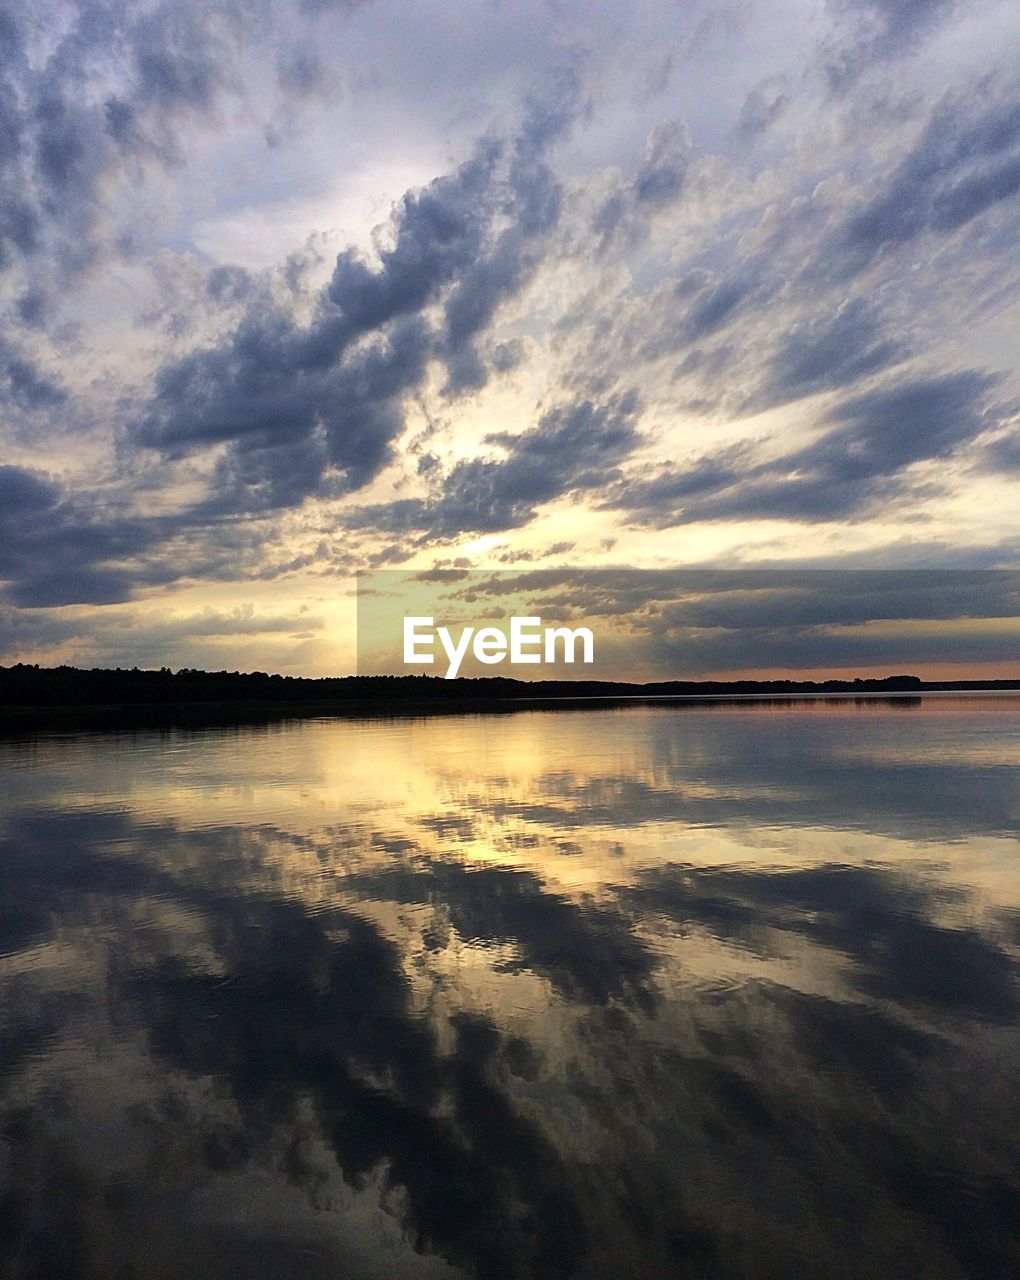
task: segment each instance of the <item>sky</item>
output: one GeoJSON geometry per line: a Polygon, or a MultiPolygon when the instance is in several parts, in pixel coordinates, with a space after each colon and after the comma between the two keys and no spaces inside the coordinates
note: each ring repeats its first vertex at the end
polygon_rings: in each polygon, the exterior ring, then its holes
{"type": "MultiPolygon", "coordinates": [[[[1011,2],[935,0],[632,0],[429,0],[257,0],[7,4],[0,17],[0,661],[339,674],[355,668],[355,573],[366,570],[557,569],[568,595],[571,568],[1010,570],[1020,563],[1018,316],[1020,217],[1020,34],[1011,2]]],[[[755,634],[772,636],[755,670],[832,664],[831,629],[848,628],[852,664],[1020,675],[1015,578],[997,578],[995,591],[949,589],[937,607],[917,589],[869,617],[840,605],[827,618],[754,618],[755,634]],[[940,617],[945,650],[909,644],[910,627],[940,617]]],[[[703,601],[679,599],[663,614],[662,676],[695,636],[707,646],[703,601]]],[[[706,647],[700,673],[719,670],[706,647]]]]}

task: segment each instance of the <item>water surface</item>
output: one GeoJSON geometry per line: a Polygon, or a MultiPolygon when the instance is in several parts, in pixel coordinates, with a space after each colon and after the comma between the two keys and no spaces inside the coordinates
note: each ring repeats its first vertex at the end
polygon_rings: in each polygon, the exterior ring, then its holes
{"type": "Polygon", "coordinates": [[[0,744],[0,1276],[191,1280],[396,1277],[1010,1277],[1020,1272],[1020,858],[1020,698],[933,697],[916,700],[673,705],[373,721],[319,720],[232,729],[33,736],[0,744]]]}

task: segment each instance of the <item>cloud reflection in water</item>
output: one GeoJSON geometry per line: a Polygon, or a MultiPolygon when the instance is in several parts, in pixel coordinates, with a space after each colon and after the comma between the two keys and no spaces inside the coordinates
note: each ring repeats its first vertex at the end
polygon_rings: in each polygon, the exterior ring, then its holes
{"type": "Polygon", "coordinates": [[[817,703],[778,707],[647,708],[374,722],[304,722],[283,727],[5,742],[0,890],[0,1274],[15,1276],[712,1276],[1009,1275],[1020,1259],[1018,1128],[1016,758],[1020,701],[959,699],[902,706],[817,703]]]}

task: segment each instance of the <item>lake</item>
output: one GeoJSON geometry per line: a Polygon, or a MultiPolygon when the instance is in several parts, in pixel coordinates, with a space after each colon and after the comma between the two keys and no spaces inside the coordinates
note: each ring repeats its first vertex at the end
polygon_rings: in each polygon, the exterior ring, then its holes
{"type": "Polygon", "coordinates": [[[1006,1278],[1020,1274],[1020,697],[934,696],[917,699],[671,704],[375,720],[315,719],[246,727],[7,737],[0,744],[0,1277],[193,1280],[442,1277],[1006,1278]]]}

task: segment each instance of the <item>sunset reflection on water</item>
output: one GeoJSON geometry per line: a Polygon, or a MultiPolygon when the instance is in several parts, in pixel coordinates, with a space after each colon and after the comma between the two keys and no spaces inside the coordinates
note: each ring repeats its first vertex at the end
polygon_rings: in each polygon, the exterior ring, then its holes
{"type": "Polygon", "coordinates": [[[29,737],[0,743],[3,848],[0,854],[0,1274],[15,1276],[892,1276],[1009,1276],[1020,1261],[1020,1084],[1018,1019],[1020,698],[943,697],[916,700],[664,705],[376,720],[316,720],[236,729],[29,737]]]}

